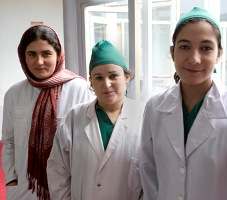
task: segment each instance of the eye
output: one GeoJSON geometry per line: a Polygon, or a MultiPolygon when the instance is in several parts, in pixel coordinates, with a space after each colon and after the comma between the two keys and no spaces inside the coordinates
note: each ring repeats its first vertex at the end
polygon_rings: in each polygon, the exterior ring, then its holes
{"type": "Polygon", "coordinates": [[[35,57],[36,55],[36,53],[34,52],[27,52],[27,56],[31,57],[35,57]]]}
{"type": "Polygon", "coordinates": [[[119,76],[116,74],[111,74],[110,77],[110,79],[115,79],[119,76]]]}
{"type": "Polygon", "coordinates": [[[48,56],[52,55],[51,52],[44,52],[43,55],[44,57],[48,57],[48,56]]]}
{"type": "Polygon", "coordinates": [[[102,80],[104,78],[101,76],[95,76],[95,80],[102,80]]]}
{"type": "Polygon", "coordinates": [[[181,45],[179,48],[184,50],[185,48],[185,50],[191,48],[187,45],[181,45]]]}
{"type": "Polygon", "coordinates": [[[212,48],[208,46],[205,46],[201,48],[203,52],[204,51],[208,51],[212,50],[212,48]]]}

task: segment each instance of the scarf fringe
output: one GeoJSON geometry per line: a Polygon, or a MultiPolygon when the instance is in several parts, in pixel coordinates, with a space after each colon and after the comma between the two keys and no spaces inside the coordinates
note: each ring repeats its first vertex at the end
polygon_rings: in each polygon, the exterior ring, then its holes
{"type": "Polygon", "coordinates": [[[31,174],[27,174],[27,178],[29,183],[28,187],[29,188],[27,189],[32,191],[32,193],[36,192],[36,194],[39,200],[50,200],[50,196],[48,188],[46,188],[38,184],[37,180],[33,177],[32,178],[31,174]]]}

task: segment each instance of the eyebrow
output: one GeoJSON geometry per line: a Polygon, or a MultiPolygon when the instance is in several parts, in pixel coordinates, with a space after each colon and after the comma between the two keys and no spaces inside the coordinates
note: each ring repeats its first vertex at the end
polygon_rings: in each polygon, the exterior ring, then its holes
{"type": "MultiPolygon", "coordinates": [[[[207,40],[202,40],[201,43],[208,43],[213,44],[215,43],[211,40],[209,40],[205,39],[207,40]]],[[[189,40],[185,39],[180,39],[182,40],[177,41],[177,44],[182,42],[191,43],[189,40]]]]}
{"type": "MultiPolygon", "coordinates": [[[[53,51],[50,50],[43,50],[45,51],[41,51],[41,53],[48,53],[53,51]]],[[[30,50],[30,51],[25,52],[27,53],[37,53],[37,51],[35,51],[30,50]]]]}

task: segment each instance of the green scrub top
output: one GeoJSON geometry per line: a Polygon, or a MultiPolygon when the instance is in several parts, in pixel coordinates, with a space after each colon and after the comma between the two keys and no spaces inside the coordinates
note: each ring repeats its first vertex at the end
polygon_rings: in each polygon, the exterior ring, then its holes
{"type": "Polygon", "coordinates": [[[102,140],[103,142],[104,150],[106,150],[109,141],[114,128],[114,124],[113,124],[108,116],[104,110],[97,104],[96,103],[95,109],[99,124],[102,140]]]}
{"type": "Polygon", "coordinates": [[[182,101],[183,116],[184,130],[184,139],[185,137],[184,141],[186,145],[188,135],[191,127],[200,109],[203,102],[204,98],[197,102],[197,103],[193,108],[190,113],[188,113],[186,106],[183,100],[182,101]]]}

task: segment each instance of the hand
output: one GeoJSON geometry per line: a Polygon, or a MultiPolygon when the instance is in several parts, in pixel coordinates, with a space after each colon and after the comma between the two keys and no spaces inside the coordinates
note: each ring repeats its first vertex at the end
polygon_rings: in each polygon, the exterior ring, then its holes
{"type": "Polygon", "coordinates": [[[18,180],[14,180],[6,184],[6,186],[16,186],[18,184],[17,181],[18,180]]]}

